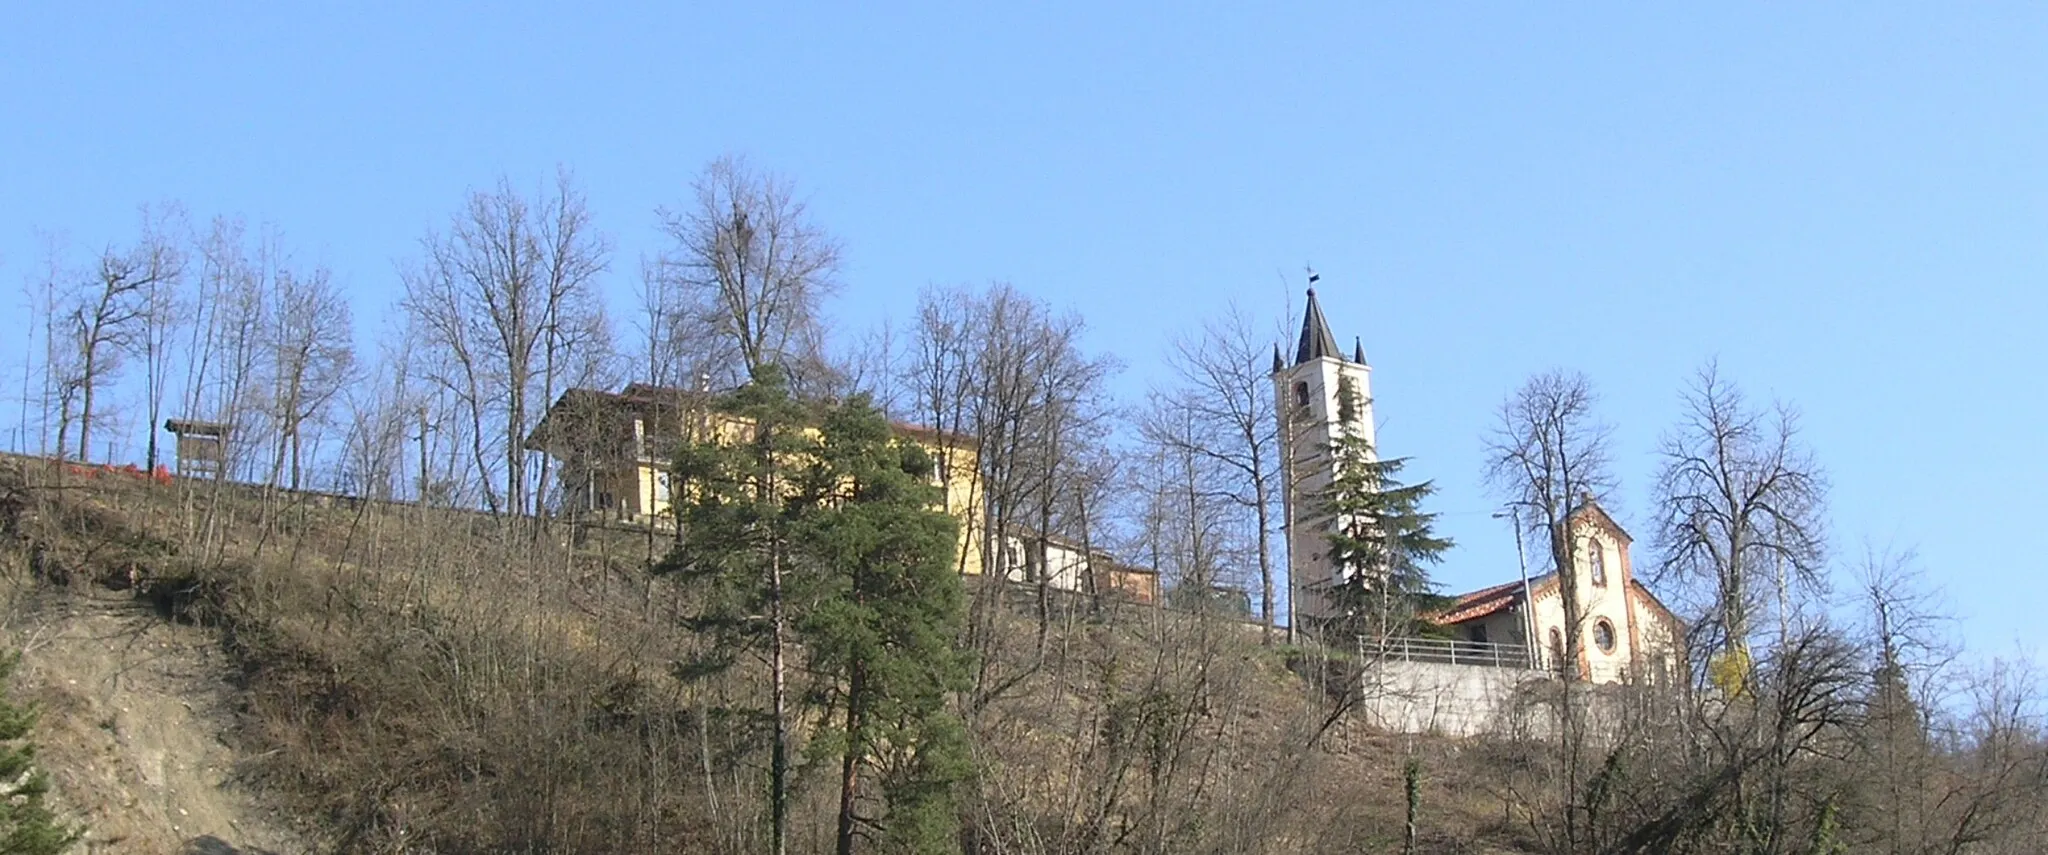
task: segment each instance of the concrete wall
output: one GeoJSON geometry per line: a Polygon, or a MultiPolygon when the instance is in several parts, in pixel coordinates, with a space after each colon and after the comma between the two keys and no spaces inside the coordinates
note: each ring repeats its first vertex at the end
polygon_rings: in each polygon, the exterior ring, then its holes
{"type": "Polygon", "coordinates": [[[1397,661],[1387,661],[1367,669],[1363,713],[1378,727],[1401,733],[1435,733],[1453,736],[1471,736],[1493,728],[1497,717],[1510,707],[1519,687],[1528,682],[1548,679],[1543,672],[1524,669],[1397,661]]]}

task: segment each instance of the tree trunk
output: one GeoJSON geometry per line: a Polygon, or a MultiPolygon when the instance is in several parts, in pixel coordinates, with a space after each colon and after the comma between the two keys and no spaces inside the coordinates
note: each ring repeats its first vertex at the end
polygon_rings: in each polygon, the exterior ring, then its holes
{"type": "Polygon", "coordinates": [[[859,770],[864,748],[864,739],[862,735],[866,688],[866,670],[856,661],[850,672],[845,723],[846,745],[842,759],[840,808],[838,818],[836,855],[853,855],[855,848],[855,812],[859,770]]]}
{"type": "Polygon", "coordinates": [[[79,439],[77,459],[82,463],[89,461],[89,443],[94,399],[95,373],[96,362],[94,348],[88,345],[84,361],[83,380],[81,391],[81,410],[79,422],[79,439]]]}
{"type": "Polygon", "coordinates": [[[772,697],[774,737],[771,762],[771,799],[773,855],[786,855],[788,801],[787,788],[789,734],[786,697],[785,622],[782,586],[782,572],[778,544],[771,544],[770,567],[770,594],[772,697]]]}
{"type": "MultiPolygon", "coordinates": [[[[146,429],[147,437],[145,470],[154,476],[159,460],[158,424],[161,407],[161,396],[152,390],[149,402],[148,420],[146,429]]],[[[153,385],[156,381],[152,378],[149,382],[153,385]]]]}
{"type": "Polygon", "coordinates": [[[1271,553],[1269,493],[1263,468],[1255,459],[1254,487],[1258,558],[1261,586],[1261,644],[1268,647],[1273,645],[1275,618],[1274,596],[1275,592],[1273,567],[1271,553]]]}
{"type": "Polygon", "coordinates": [[[1563,612],[1564,661],[1558,664],[1566,682],[1575,682],[1581,679],[1579,664],[1582,645],[1580,624],[1582,615],[1582,607],[1573,560],[1569,518],[1551,524],[1553,565],[1557,571],[1561,604],[1563,612]]]}

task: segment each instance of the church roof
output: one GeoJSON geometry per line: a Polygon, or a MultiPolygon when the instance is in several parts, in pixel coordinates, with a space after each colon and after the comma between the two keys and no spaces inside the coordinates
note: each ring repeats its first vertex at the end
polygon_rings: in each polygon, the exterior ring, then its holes
{"type": "MultiPolygon", "coordinates": [[[[1513,607],[1522,602],[1524,582],[1517,580],[1457,596],[1450,607],[1428,619],[1434,622],[1446,626],[1483,618],[1513,607]]],[[[1555,582],[1555,573],[1531,578],[1527,585],[1533,591],[1555,582]]]]}
{"type": "MultiPolygon", "coordinates": [[[[1440,626],[1451,626],[1488,617],[1519,606],[1524,601],[1524,583],[1516,580],[1455,596],[1450,606],[1425,618],[1440,626]]],[[[1627,588],[1637,597],[1636,601],[1653,608],[1674,627],[1683,627],[1684,621],[1657,597],[1653,591],[1639,579],[1629,578],[1627,588]]],[[[1538,598],[1556,595],[1558,584],[1557,574],[1553,572],[1530,578],[1527,583],[1528,592],[1538,598]]]]}
{"type": "Polygon", "coordinates": [[[1571,517],[1575,523],[1582,518],[1594,525],[1606,528],[1611,533],[1619,538],[1624,544],[1632,543],[1632,538],[1627,532],[1591,495],[1586,495],[1571,513],[1571,517]]]}
{"type": "Polygon", "coordinates": [[[1307,294],[1307,306],[1294,364],[1299,365],[1314,359],[1327,357],[1343,360],[1341,349],[1331,331],[1322,311],[1314,289],[1310,288],[1307,294]]]}

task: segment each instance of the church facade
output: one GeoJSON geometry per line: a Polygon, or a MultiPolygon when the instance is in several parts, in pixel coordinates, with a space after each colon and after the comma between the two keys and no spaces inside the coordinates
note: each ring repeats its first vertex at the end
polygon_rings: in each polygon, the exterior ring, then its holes
{"type": "Polygon", "coordinates": [[[1630,535],[1594,501],[1588,499],[1572,514],[1573,564],[1581,606],[1576,621],[1566,618],[1559,577],[1554,571],[1525,581],[1519,579],[1460,595],[1449,608],[1432,617],[1436,623],[1451,630],[1461,642],[1476,644],[1503,644],[1523,649],[1531,665],[1553,673],[1574,673],[1581,679],[1597,683],[1635,680],[1664,681],[1680,667],[1679,646],[1684,634],[1682,622],[1633,574],[1630,535]],[[1567,661],[1566,634],[1576,632],[1580,638],[1576,660],[1567,661]]]}
{"type": "MultiPolygon", "coordinates": [[[[1514,579],[1454,597],[1452,606],[1429,618],[1452,634],[1452,640],[1403,647],[1440,664],[1472,663],[1566,674],[1597,683],[1662,678],[1679,666],[1683,625],[1633,573],[1629,534],[1590,496],[1571,514],[1572,567],[1582,605],[1577,616],[1565,615],[1557,573],[1514,579]],[[1567,632],[1579,636],[1577,662],[1566,662],[1567,632]]],[[[1315,291],[1311,288],[1292,362],[1275,349],[1272,374],[1281,449],[1283,506],[1291,617],[1297,626],[1314,626],[1338,616],[1327,594],[1346,577],[1329,556],[1330,520],[1316,509],[1336,473],[1328,448],[1339,437],[1356,436],[1376,445],[1370,367],[1359,339],[1348,356],[1340,349],[1315,291]]]]}

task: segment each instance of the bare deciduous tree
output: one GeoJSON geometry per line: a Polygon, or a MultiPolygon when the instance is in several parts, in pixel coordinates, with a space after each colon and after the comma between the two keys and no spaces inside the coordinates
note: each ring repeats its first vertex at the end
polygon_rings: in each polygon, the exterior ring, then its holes
{"type": "MultiPolygon", "coordinates": [[[[1084,352],[1080,336],[1085,328],[1077,316],[1056,313],[1004,283],[976,292],[962,288],[929,290],[920,298],[919,321],[903,380],[913,413],[934,428],[971,440],[973,454],[939,459],[942,478],[965,478],[986,509],[984,527],[977,535],[983,571],[992,579],[1024,578],[1038,587],[1041,640],[1045,636],[1047,588],[1046,557],[1052,538],[1084,543],[1092,536],[1073,525],[1096,517],[1078,513],[1073,474],[1107,427],[1103,383],[1117,366],[1113,359],[1084,352]]],[[[971,641],[986,641],[990,601],[1001,586],[989,585],[976,601],[977,616],[970,624],[971,641]]],[[[1019,675],[991,680],[992,659],[983,661],[980,696],[1014,683],[1019,675]]]]}
{"type": "Polygon", "coordinates": [[[1179,388],[1152,396],[1151,410],[1162,418],[1184,422],[1185,430],[1150,430],[1147,438],[1213,463],[1214,482],[1204,488],[1228,499],[1241,510],[1251,526],[1259,576],[1262,642],[1271,645],[1275,620],[1275,585],[1271,542],[1273,497],[1277,474],[1279,428],[1269,378],[1260,370],[1261,342],[1243,312],[1233,305],[1225,314],[1204,324],[1198,334],[1176,338],[1167,359],[1179,388]]]}
{"type": "MultiPolygon", "coordinates": [[[[1568,684],[1582,679],[1580,667],[1586,618],[1575,562],[1575,532],[1571,529],[1579,506],[1610,488],[1609,429],[1593,414],[1596,397],[1585,375],[1556,370],[1532,377],[1502,404],[1497,425],[1487,444],[1488,481],[1520,512],[1521,521],[1542,538],[1558,583],[1563,616],[1562,641],[1551,653],[1553,665],[1568,684]]],[[[1560,693],[1553,746],[1556,752],[1555,811],[1565,851],[1578,851],[1588,834],[1584,786],[1588,771],[1589,723],[1580,698],[1568,690],[1560,693]]]]}
{"type": "Polygon", "coordinates": [[[1241,580],[1234,578],[1232,559],[1244,551],[1242,509],[1220,481],[1233,475],[1206,449],[1211,439],[1192,406],[1158,406],[1140,421],[1140,434],[1152,449],[1135,477],[1142,492],[1139,532],[1144,552],[1154,568],[1174,581],[1173,600],[1181,607],[1207,612],[1214,611],[1225,588],[1241,580]]]}
{"type": "Polygon", "coordinates": [[[1585,617],[1574,569],[1573,514],[1582,503],[1609,490],[1613,483],[1608,447],[1610,430],[1594,413],[1596,397],[1589,380],[1580,373],[1552,371],[1532,377],[1502,404],[1496,427],[1487,441],[1488,482],[1510,503],[1521,509],[1521,520],[1545,542],[1552,568],[1557,572],[1565,622],[1561,668],[1569,679],[1576,679],[1585,617]]]}
{"type": "Polygon", "coordinates": [[[818,386],[827,372],[823,352],[822,303],[838,288],[841,246],[810,218],[807,206],[786,178],[753,170],[743,157],[727,155],[709,163],[693,184],[694,198],[683,208],[656,211],[672,246],[657,273],[683,297],[694,317],[677,317],[652,327],[658,330],[701,328],[715,331],[720,348],[716,381],[725,386],[736,385],[764,364],[783,364],[800,391],[818,386]]]}
{"type": "Polygon", "coordinates": [[[1925,691],[1951,658],[1934,592],[1925,585],[1911,552],[1871,551],[1856,572],[1857,601],[1864,613],[1869,648],[1870,678],[1862,725],[1857,732],[1851,760],[1861,767],[1851,794],[1860,797],[1850,804],[1869,818],[1868,827],[1857,831],[1868,848],[1896,853],[1924,851],[1913,839],[1924,840],[1934,814],[1924,798],[1941,775],[1941,759],[1929,731],[1930,696],[1925,691]]]}
{"type": "Polygon", "coordinates": [[[54,346],[50,366],[60,402],[58,440],[60,458],[67,443],[69,426],[78,426],[77,456],[82,460],[88,458],[92,431],[100,419],[98,395],[123,367],[122,357],[137,347],[137,337],[145,333],[151,293],[171,289],[182,274],[183,259],[174,244],[151,228],[134,247],[123,250],[110,247],[101,254],[91,277],[72,288],[52,336],[54,346]]]}
{"type": "Polygon", "coordinates": [[[402,344],[388,349],[364,376],[368,382],[352,385],[341,393],[347,424],[341,453],[340,472],[344,493],[388,502],[398,497],[406,468],[406,444],[417,423],[416,414],[419,408],[410,381],[411,375],[402,344]]]}
{"type": "Polygon", "coordinates": [[[725,357],[731,346],[695,301],[698,294],[684,281],[671,261],[642,262],[640,281],[637,286],[634,325],[642,352],[636,357],[645,363],[631,373],[656,386],[695,389],[716,382],[729,384],[733,379],[730,359],[725,357]]]}
{"type": "Polygon", "coordinates": [[[275,233],[260,233],[252,242],[242,221],[217,217],[200,246],[201,267],[193,302],[195,309],[185,354],[187,373],[184,392],[184,417],[216,421],[228,427],[224,475],[241,475],[257,466],[251,455],[254,446],[246,440],[260,433],[265,318],[270,314],[269,301],[282,260],[275,233]]]}
{"type": "Polygon", "coordinates": [[[493,510],[525,514],[533,492],[522,441],[565,377],[601,375],[610,357],[607,325],[595,283],[608,264],[609,244],[593,227],[583,198],[565,171],[558,174],[552,188],[529,200],[503,179],[493,191],[474,191],[445,234],[432,233],[422,240],[427,258],[406,276],[404,305],[433,356],[421,367],[430,383],[447,390],[462,407],[484,501],[493,510]]]}
{"type": "Polygon", "coordinates": [[[1660,574],[1706,586],[1711,618],[1695,626],[1695,634],[1705,634],[1696,650],[1745,650],[1755,629],[1751,617],[1766,607],[1765,594],[1776,583],[1778,611],[1789,610],[1788,580],[1814,591],[1823,583],[1825,478],[1799,439],[1796,414],[1780,403],[1767,413],[1753,408],[1711,362],[1702,368],[1683,397],[1686,414],[1663,441],[1663,466],[1657,482],[1655,543],[1662,555],[1660,574]]]}
{"type": "Polygon", "coordinates": [[[131,342],[132,349],[144,360],[146,407],[146,443],[145,468],[154,471],[160,464],[159,441],[163,406],[168,390],[172,352],[178,332],[186,323],[188,307],[185,291],[185,254],[169,231],[184,230],[182,210],[173,207],[154,215],[146,208],[144,214],[145,232],[144,245],[160,257],[159,263],[168,274],[147,280],[137,296],[137,331],[131,342]]]}
{"type": "Polygon", "coordinates": [[[268,371],[271,380],[270,415],[277,436],[268,481],[275,486],[288,470],[287,486],[295,490],[302,487],[303,439],[307,425],[319,422],[331,401],[353,377],[353,332],[350,308],[324,268],[317,268],[307,275],[280,270],[274,280],[274,293],[268,303],[267,346],[270,357],[268,371]]]}

